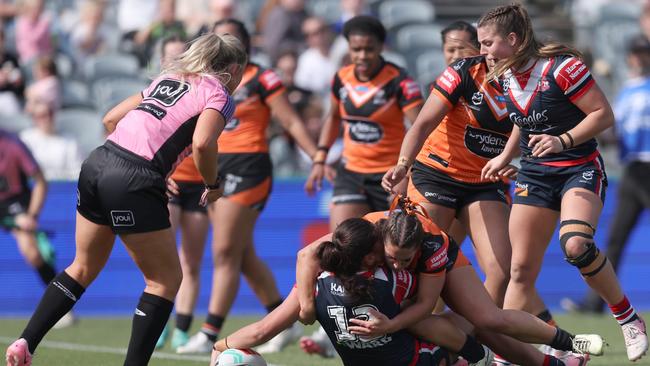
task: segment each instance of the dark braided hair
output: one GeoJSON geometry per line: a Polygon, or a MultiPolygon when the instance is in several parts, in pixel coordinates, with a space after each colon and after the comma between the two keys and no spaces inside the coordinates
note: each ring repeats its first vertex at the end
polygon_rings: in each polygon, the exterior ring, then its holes
{"type": "Polygon", "coordinates": [[[320,244],[317,253],[321,268],[326,271],[332,272],[341,282],[347,294],[353,301],[367,299],[371,297],[369,280],[357,274],[361,269],[363,257],[371,253],[375,245],[380,239],[378,231],[372,223],[362,218],[350,218],[339,224],[333,234],[331,241],[326,241],[320,244]]]}
{"type": "Polygon", "coordinates": [[[396,197],[392,206],[400,210],[393,210],[392,208],[388,219],[382,219],[377,224],[381,231],[384,242],[388,241],[400,248],[407,249],[415,249],[419,247],[424,239],[425,233],[422,224],[417,215],[424,214],[419,205],[413,203],[406,197],[400,195],[396,197]]]}

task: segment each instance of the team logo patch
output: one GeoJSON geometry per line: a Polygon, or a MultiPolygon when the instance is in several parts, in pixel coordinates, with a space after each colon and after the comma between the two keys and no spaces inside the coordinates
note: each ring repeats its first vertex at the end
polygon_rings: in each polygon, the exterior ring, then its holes
{"type": "Polygon", "coordinates": [[[430,235],[426,236],[423,242],[423,246],[434,251],[434,252],[439,250],[442,246],[444,244],[438,241],[437,241],[435,237],[430,235]]]}
{"type": "Polygon", "coordinates": [[[517,182],[515,184],[515,188],[514,192],[516,196],[527,197],[528,197],[528,184],[524,184],[517,182]]]}
{"type": "Polygon", "coordinates": [[[112,220],[113,226],[119,227],[131,226],[135,226],[135,221],[133,212],[129,210],[111,210],[110,213],[112,220]]]}
{"type": "Polygon", "coordinates": [[[266,90],[272,90],[282,85],[282,81],[280,78],[274,71],[270,70],[266,70],[261,74],[259,79],[261,83],[266,90]]]}
{"type": "Polygon", "coordinates": [[[472,103],[475,105],[480,105],[483,101],[483,93],[479,92],[475,92],[472,96],[472,103]]]}
{"type": "Polygon", "coordinates": [[[349,135],[352,140],[356,142],[363,143],[376,143],[382,139],[384,132],[382,128],[379,124],[373,122],[365,121],[355,121],[347,120],[349,135]]]}
{"type": "Polygon", "coordinates": [[[402,95],[403,95],[405,99],[409,100],[417,97],[421,97],[421,93],[419,85],[414,81],[410,79],[404,79],[400,84],[400,86],[402,90],[402,95]]]}
{"type": "Polygon", "coordinates": [[[167,107],[172,106],[177,103],[179,99],[189,91],[191,87],[189,83],[182,82],[178,80],[168,79],[162,79],[154,88],[150,95],[143,99],[144,101],[153,100],[167,107]]]}

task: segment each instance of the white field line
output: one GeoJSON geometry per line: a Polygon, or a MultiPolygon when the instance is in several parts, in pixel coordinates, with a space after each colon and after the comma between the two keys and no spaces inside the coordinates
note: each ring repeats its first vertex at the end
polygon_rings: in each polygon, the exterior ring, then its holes
{"type": "MultiPolygon", "coordinates": [[[[38,346],[47,348],[64,350],[97,353],[121,355],[126,355],[127,348],[123,348],[102,346],[81,344],[55,341],[44,341],[38,346]]],[[[188,355],[183,355],[160,352],[154,352],[151,358],[169,360],[188,361],[207,364],[210,360],[210,356],[188,355]]],[[[15,340],[14,338],[4,337],[0,336],[0,342],[10,344],[15,340]]],[[[279,365],[275,365],[269,364],[269,366],[281,366],[279,365]]]]}

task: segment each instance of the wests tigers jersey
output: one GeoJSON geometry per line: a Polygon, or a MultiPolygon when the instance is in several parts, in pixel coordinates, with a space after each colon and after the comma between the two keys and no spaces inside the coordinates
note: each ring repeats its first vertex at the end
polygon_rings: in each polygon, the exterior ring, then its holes
{"type": "Polygon", "coordinates": [[[459,181],[469,183],[481,183],[481,170],[488,161],[502,152],[509,137],[512,127],[507,111],[504,97],[499,84],[495,82],[486,82],[487,68],[484,55],[456,61],[445,70],[434,83],[432,93],[448,105],[451,110],[427,139],[416,159],[420,162],[442,172],[459,181]]]}
{"type": "MultiPolygon", "coordinates": [[[[411,273],[438,276],[444,275],[449,260],[448,253],[451,242],[449,236],[444,232],[433,222],[427,218],[421,215],[415,215],[421,223],[425,233],[424,239],[418,251],[407,268],[411,273]]],[[[370,222],[375,223],[382,219],[388,219],[390,211],[380,211],[367,214],[363,218],[370,222]]]]}
{"type": "Polygon", "coordinates": [[[570,130],[583,120],[587,116],[574,103],[592,88],[595,83],[588,67],[578,58],[567,55],[563,55],[550,58],[532,59],[518,72],[507,71],[502,82],[508,111],[511,121],[519,127],[521,132],[520,145],[523,161],[552,165],[569,165],[578,164],[586,158],[596,157],[597,142],[593,138],[586,142],[567,150],[541,158],[532,158],[531,153],[532,149],[528,145],[530,135],[543,134],[558,136],[570,130]]]}
{"type": "Polygon", "coordinates": [[[332,86],[332,95],[339,107],[339,112],[345,128],[344,137],[343,158],[346,169],[361,173],[382,173],[396,165],[402,141],[405,135],[404,114],[408,110],[421,106],[423,102],[419,85],[407,75],[405,71],[392,63],[384,62],[378,73],[367,82],[358,81],[354,71],[354,64],[344,67],[334,76],[332,86]]]}
{"type": "Polygon", "coordinates": [[[352,334],[348,331],[349,319],[354,318],[368,320],[368,311],[372,309],[380,312],[391,318],[399,314],[402,301],[409,298],[416,293],[416,278],[407,271],[393,271],[385,267],[380,267],[374,273],[368,272],[359,274],[371,280],[371,298],[363,300],[352,300],[346,293],[343,283],[330,272],[322,272],[317,281],[316,308],[316,315],[319,322],[323,327],[341,357],[344,365],[349,366],[372,365],[379,366],[412,365],[417,361],[417,340],[405,330],[372,338],[365,337],[352,334]]]}
{"type": "Polygon", "coordinates": [[[250,62],[246,68],[240,84],[233,95],[236,105],[235,113],[231,121],[227,124],[218,140],[219,153],[243,153],[268,152],[268,145],[266,132],[271,116],[271,112],[268,102],[286,90],[279,76],[272,70],[263,68],[250,62]]]}

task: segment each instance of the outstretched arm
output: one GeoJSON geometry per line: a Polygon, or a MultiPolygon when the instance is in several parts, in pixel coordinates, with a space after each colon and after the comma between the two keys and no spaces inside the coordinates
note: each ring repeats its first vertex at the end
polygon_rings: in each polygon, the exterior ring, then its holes
{"type": "Polygon", "coordinates": [[[315,320],[314,296],[316,289],[316,280],[321,269],[316,255],[320,242],[331,240],[333,234],[327,234],[316,241],[306,246],[298,252],[296,267],[296,286],[300,307],[299,320],[305,324],[312,324],[315,320]]]}

